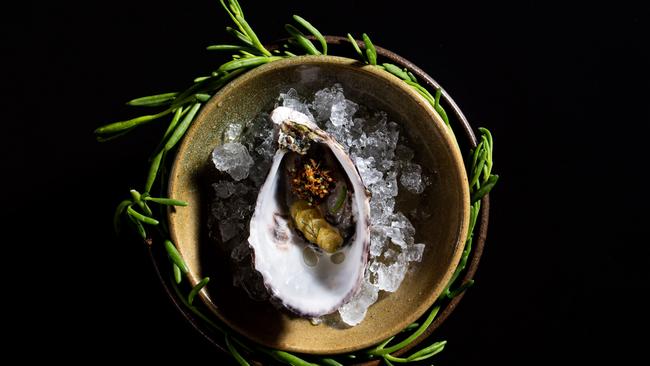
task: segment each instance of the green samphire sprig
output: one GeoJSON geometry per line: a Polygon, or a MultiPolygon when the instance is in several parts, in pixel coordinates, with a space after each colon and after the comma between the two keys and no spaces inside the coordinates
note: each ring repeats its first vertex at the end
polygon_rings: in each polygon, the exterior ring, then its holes
{"type": "MultiPolygon", "coordinates": [[[[119,233],[123,218],[127,219],[133,228],[148,245],[152,245],[152,236],[148,228],[154,228],[168,255],[171,267],[172,287],[183,304],[213,330],[222,334],[224,347],[239,365],[249,365],[251,360],[300,366],[313,365],[340,365],[378,359],[389,365],[422,361],[434,356],[444,349],[447,341],[437,341],[413,351],[407,356],[398,357],[393,354],[407,347],[429,328],[446,302],[461,293],[475,282],[470,280],[454,288],[456,281],[465,268],[472,249],[474,231],[481,206],[481,200],[496,184],[498,176],[492,174],[493,141],[491,133],[486,128],[479,128],[479,142],[469,155],[468,173],[471,202],[469,230],[459,265],[441,295],[420,323],[411,324],[398,334],[371,348],[347,354],[325,357],[310,355],[299,355],[254,344],[240,338],[225,325],[203,313],[194,303],[195,297],[208,282],[209,278],[203,278],[184,295],[180,287],[184,274],[188,272],[187,266],[169,237],[164,212],[166,206],[186,206],[188,202],[167,198],[158,198],[151,195],[155,181],[160,181],[159,191],[163,192],[166,185],[166,160],[194,120],[203,103],[234,78],[260,65],[298,55],[328,55],[328,42],[315,27],[301,16],[293,15],[294,24],[285,24],[289,37],[288,42],[272,52],[265,48],[245,18],[238,0],[219,0],[235,27],[227,27],[226,31],[235,39],[236,43],[207,46],[208,51],[229,52],[231,58],[208,75],[200,76],[184,92],[170,92],[134,99],[126,103],[131,106],[161,108],[157,113],[143,115],[97,128],[95,132],[98,141],[107,141],[121,136],[144,124],[158,122],[171,115],[160,142],[153,152],[142,193],[134,189],[130,190],[129,198],[121,202],[116,209],[114,220],[115,231],[119,233]],[[155,203],[158,209],[155,214],[151,207],[155,203]],[[319,48],[312,40],[317,41],[319,48]]],[[[367,33],[362,35],[362,49],[352,35],[348,34],[348,40],[361,61],[395,75],[421,95],[441,117],[453,135],[452,125],[440,101],[442,90],[437,88],[433,94],[419,83],[411,71],[389,63],[378,64],[378,53],[367,33]]]]}

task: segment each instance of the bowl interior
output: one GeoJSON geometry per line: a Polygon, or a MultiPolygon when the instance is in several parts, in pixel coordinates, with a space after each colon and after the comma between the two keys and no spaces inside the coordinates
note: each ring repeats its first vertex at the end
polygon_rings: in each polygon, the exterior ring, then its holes
{"type": "Polygon", "coordinates": [[[391,336],[421,316],[440,294],[458,263],[469,220],[469,196],[464,165],[458,148],[443,122],[426,101],[397,78],[385,72],[350,59],[328,56],[305,56],[279,61],[261,66],[243,75],[226,86],[207,103],[188,131],[177,153],[170,178],[169,193],[171,197],[189,202],[189,206],[170,210],[169,217],[171,236],[190,269],[190,281],[194,284],[203,277],[210,276],[211,282],[201,294],[202,299],[219,318],[242,335],[267,346],[296,352],[326,354],[349,352],[375,344],[391,336]],[[230,122],[246,122],[263,111],[269,111],[280,93],[294,87],[301,95],[308,95],[339,82],[344,88],[346,97],[358,103],[387,112],[390,120],[397,122],[410,140],[418,162],[432,182],[421,195],[411,195],[401,188],[397,208],[404,213],[417,209],[431,213],[428,217],[413,221],[416,231],[416,242],[426,243],[426,248],[421,262],[412,264],[398,291],[390,294],[381,293],[378,301],[370,307],[364,321],[355,327],[347,328],[311,324],[309,320],[296,317],[265,302],[252,302],[241,289],[233,287],[229,269],[229,255],[220,250],[219,243],[208,238],[207,220],[213,194],[210,185],[215,180],[216,172],[211,160],[211,152],[221,142],[224,129],[230,122]]]}

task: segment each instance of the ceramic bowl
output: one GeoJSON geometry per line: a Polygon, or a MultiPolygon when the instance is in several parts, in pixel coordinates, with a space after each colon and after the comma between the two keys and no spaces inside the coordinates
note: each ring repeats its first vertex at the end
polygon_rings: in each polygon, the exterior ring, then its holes
{"type": "Polygon", "coordinates": [[[206,103],[185,136],[174,161],[169,183],[169,196],[189,202],[189,206],[172,209],[169,214],[170,236],[189,267],[189,280],[195,285],[202,277],[211,276],[211,283],[199,294],[209,309],[232,329],[251,340],[273,348],[304,353],[333,354],[354,351],[377,343],[398,332],[421,316],[437,299],[457,266],[468,230],[469,212],[469,196],[466,172],[458,145],[438,114],[421,96],[399,79],[384,71],[347,58],[328,56],[304,56],[278,61],[258,67],[229,83],[206,103]],[[308,320],[297,317],[266,302],[251,301],[242,290],[233,286],[229,270],[229,255],[220,250],[218,243],[208,238],[207,222],[212,194],[211,184],[215,178],[215,169],[211,160],[211,151],[221,143],[224,128],[233,121],[247,122],[264,110],[269,112],[280,93],[294,87],[302,95],[309,95],[336,82],[342,85],[348,98],[358,103],[387,112],[390,120],[397,122],[411,142],[417,160],[432,182],[420,196],[399,193],[398,208],[404,212],[423,208],[432,214],[428,218],[413,221],[416,231],[416,242],[425,242],[426,248],[421,262],[412,264],[399,289],[393,293],[381,293],[378,301],[370,307],[363,322],[353,327],[334,327],[323,324],[315,326],[308,320]]]}

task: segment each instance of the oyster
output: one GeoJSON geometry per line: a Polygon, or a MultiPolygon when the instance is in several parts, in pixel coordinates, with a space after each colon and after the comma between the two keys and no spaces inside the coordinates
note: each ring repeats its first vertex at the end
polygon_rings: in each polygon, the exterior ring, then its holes
{"type": "Polygon", "coordinates": [[[278,149],[267,177],[259,192],[250,225],[249,244],[253,250],[254,267],[262,276],[269,293],[285,307],[301,316],[316,317],[334,312],[359,290],[367,263],[370,239],[370,220],[369,195],[355,166],[340,144],[301,113],[286,107],[278,107],[271,113],[271,119],[278,127],[278,149]]]}

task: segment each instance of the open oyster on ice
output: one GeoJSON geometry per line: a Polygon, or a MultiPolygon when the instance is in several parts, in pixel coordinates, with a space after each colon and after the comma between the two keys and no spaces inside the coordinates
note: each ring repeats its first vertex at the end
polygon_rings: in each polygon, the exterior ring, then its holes
{"type": "Polygon", "coordinates": [[[254,213],[250,222],[250,234],[248,241],[253,251],[255,269],[260,272],[271,295],[284,306],[299,315],[309,317],[321,316],[335,311],[358,291],[362,281],[367,261],[370,238],[369,196],[355,166],[340,144],[303,114],[287,107],[278,107],[271,113],[271,119],[278,129],[278,146],[268,175],[258,194],[254,213]]]}

